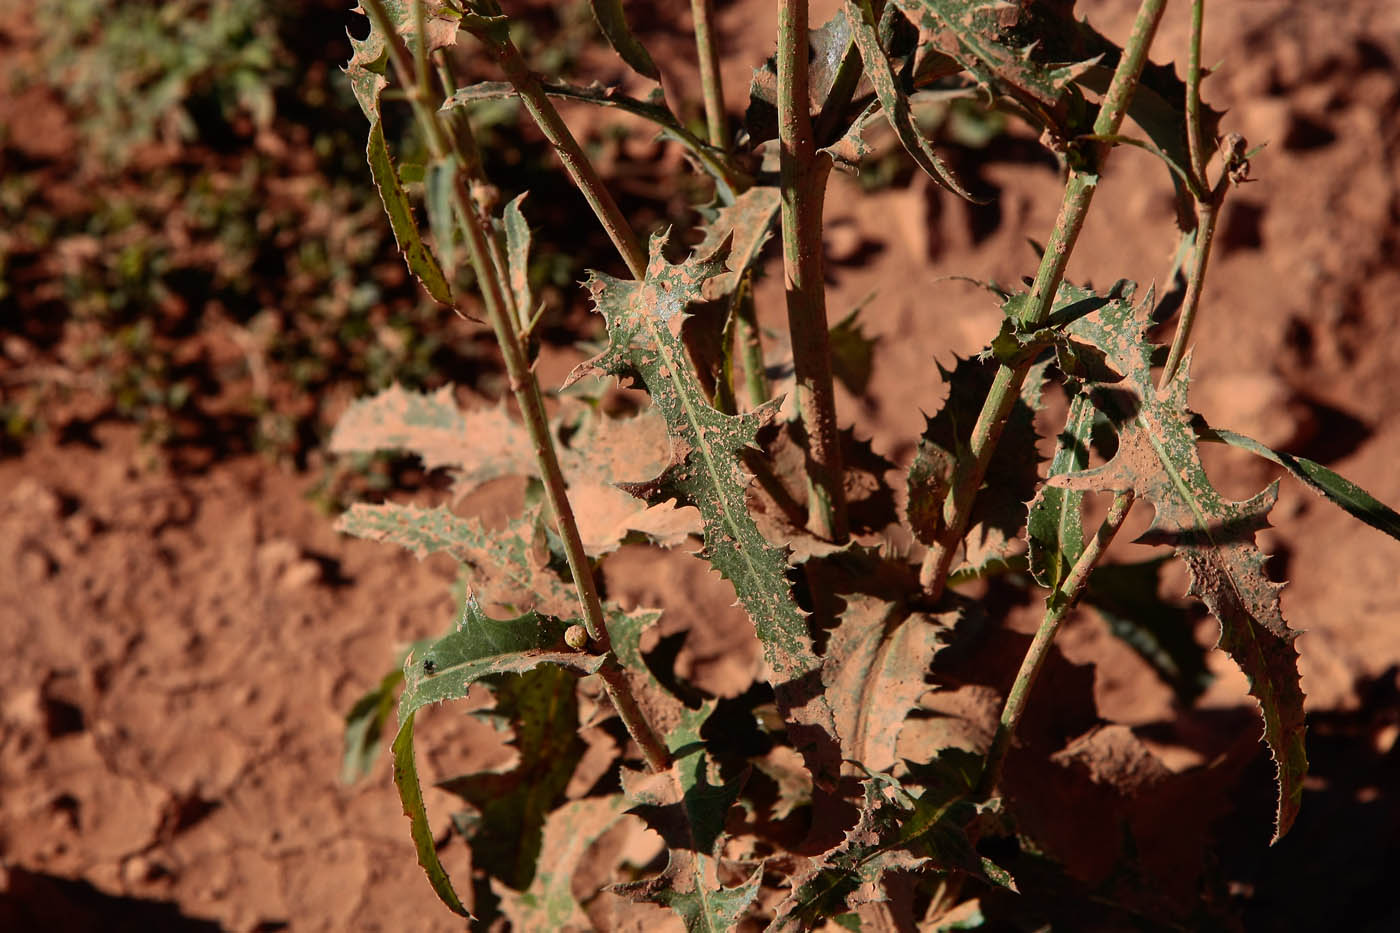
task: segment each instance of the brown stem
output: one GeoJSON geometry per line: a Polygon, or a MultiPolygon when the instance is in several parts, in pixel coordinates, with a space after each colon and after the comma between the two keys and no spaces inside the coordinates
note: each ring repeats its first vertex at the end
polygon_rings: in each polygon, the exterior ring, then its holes
{"type": "MultiPolygon", "coordinates": [[[[531,441],[546,494],[564,548],[583,613],[583,622],[596,651],[606,658],[599,673],[619,714],[652,770],[663,771],[669,767],[669,755],[643,715],[612,649],[592,568],[585,553],[558,460],[538,384],[530,368],[491,255],[489,223],[468,193],[466,172],[471,168],[480,169],[479,155],[464,116],[451,139],[421,98],[414,114],[429,123],[423,127],[434,159],[447,158],[454,145],[463,153],[454,176],[453,206],[465,239],[491,323],[501,350],[511,387],[531,441]]],[[[382,0],[367,0],[367,8],[393,45],[398,38],[382,6],[382,0]]],[[[393,59],[400,81],[412,88],[415,76],[404,56],[393,59]]],[[[415,6],[421,8],[423,0],[415,0],[415,6]]]]}
{"type": "Polygon", "coordinates": [[[647,266],[647,253],[592,164],[525,62],[518,49],[509,39],[494,40],[482,35],[483,39],[496,57],[509,82],[513,85],[531,116],[553,148],[570,177],[584,196],[635,279],[644,280],[647,266]]]}
{"type": "Polygon", "coordinates": [[[808,6],[806,0],[782,0],[779,16],[778,61],[778,96],[781,181],[781,211],[787,308],[794,361],[797,403],[808,439],[809,526],[813,533],[836,542],[845,542],[848,533],[825,304],[821,232],[824,193],[831,160],[817,157],[809,111],[808,6]]]}

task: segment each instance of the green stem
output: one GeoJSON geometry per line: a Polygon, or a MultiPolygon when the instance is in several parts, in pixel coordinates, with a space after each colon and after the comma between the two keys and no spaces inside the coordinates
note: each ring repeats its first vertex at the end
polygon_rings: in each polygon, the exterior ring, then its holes
{"type": "Polygon", "coordinates": [[[1188,55],[1186,86],[1185,116],[1191,167],[1201,190],[1209,190],[1209,184],[1206,175],[1208,157],[1204,149],[1200,91],[1201,79],[1201,51],[1203,24],[1204,0],[1193,0],[1190,41],[1188,55]]]}
{"type": "Polygon", "coordinates": [[[722,150],[727,150],[729,144],[718,48],[715,41],[713,23],[713,0],[691,0],[693,22],[702,90],[710,144],[722,150]]]}
{"type": "Polygon", "coordinates": [[[750,407],[754,408],[769,400],[770,392],[761,342],[761,337],[753,294],[752,271],[742,277],[731,299],[734,316],[738,324],[738,337],[750,407]]]}
{"type": "Polygon", "coordinates": [[[1134,496],[1131,490],[1117,494],[1104,521],[1073,567],[1060,588],[1048,597],[1046,616],[1033,638],[1006,699],[996,732],[989,750],[977,794],[979,799],[992,795],[999,783],[1005,760],[1034,684],[1049,654],[1049,649],[1063,620],[1081,596],[1091,572],[1121,527],[1133,504],[1134,496]]]}
{"type": "Polygon", "coordinates": [[[512,41],[495,39],[483,32],[480,37],[490,48],[533,119],[558,156],[565,169],[592,209],[635,279],[644,280],[647,266],[646,251],[597,172],[512,41]]]}
{"type": "MultiPolygon", "coordinates": [[[[967,530],[973,504],[991,458],[1033,360],[1027,360],[1016,367],[1000,366],[971,435],[968,456],[960,458],[944,510],[944,530],[925,556],[920,579],[933,600],[942,596],[957,548],[967,530]]],[[[1046,322],[1070,257],[1084,223],[1112,144],[1095,140],[1081,156],[1084,164],[1072,169],[1055,226],[1043,252],[1022,319],[1033,326],[1046,322]]],[[[1116,137],[1145,64],[1166,0],[1142,0],[1131,34],[1100,107],[1092,132],[1097,137],[1116,137]]]]}
{"type": "Polygon", "coordinates": [[[808,6],[806,0],[781,0],[777,59],[782,229],[787,308],[795,370],[797,402],[808,439],[809,528],[818,536],[844,543],[848,534],[825,302],[821,232],[825,186],[832,162],[817,157],[809,109],[808,6]]]}
{"type": "Polygon", "coordinates": [[[1223,174],[1218,184],[1212,189],[1207,176],[1208,154],[1205,150],[1201,111],[1200,85],[1202,76],[1200,64],[1203,24],[1204,0],[1193,0],[1191,34],[1188,56],[1186,87],[1186,118],[1191,167],[1196,183],[1195,188],[1206,195],[1197,194],[1197,239],[1193,263],[1177,327],[1159,385],[1165,387],[1174,377],[1187,349],[1199,306],[1204,280],[1221,206],[1228,187],[1228,171],[1223,174]]]}
{"type": "MultiPolygon", "coordinates": [[[[434,159],[447,158],[455,143],[463,156],[454,175],[453,205],[476,273],[488,315],[501,350],[511,387],[532,443],[548,501],[561,539],[583,613],[584,625],[596,651],[606,658],[599,673],[616,709],[653,771],[665,771],[670,757],[643,714],[612,648],[592,568],[586,555],[568,496],[537,380],[528,363],[490,251],[490,225],[468,193],[468,170],[480,170],[479,154],[468,123],[462,118],[451,141],[434,113],[421,101],[414,114],[429,121],[423,128],[434,159]]],[[[366,6],[394,49],[396,35],[379,0],[366,0],[366,6]]],[[[404,56],[392,56],[399,79],[408,87],[414,76],[404,56]]],[[[415,17],[420,17],[423,0],[415,0],[415,17]]]]}
{"type": "Polygon", "coordinates": [[[1179,320],[1166,363],[1160,377],[1159,386],[1163,388],[1169,384],[1174,377],[1185,354],[1195,322],[1220,209],[1213,195],[1209,200],[1198,203],[1197,211],[1197,241],[1179,320]]]}

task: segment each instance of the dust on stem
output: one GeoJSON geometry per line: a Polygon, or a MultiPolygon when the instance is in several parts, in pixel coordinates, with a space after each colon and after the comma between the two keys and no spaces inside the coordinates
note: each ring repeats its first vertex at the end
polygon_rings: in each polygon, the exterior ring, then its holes
{"type": "Polygon", "coordinates": [[[825,303],[822,245],[822,213],[826,182],[831,168],[831,160],[817,155],[809,109],[808,8],[807,0],[782,0],[779,15],[777,70],[781,180],[781,213],[786,301],[795,371],[797,404],[808,439],[807,472],[809,499],[809,526],[813,533],[839,543],[846,541],[848,532],[825,303]]]}
{"type": "MultiPolygon", "coordinates": [[[[1165,5],[1166,0],[1143,0],[1133,25],[1131,36],[1119,61],[1094,123],[1092,140],[1076,156],[1057,219],[1020,318],[1027,325],[1045,324],[1095,193],[1105,163],[1135,91],[1165,5]]],[[[943,531],[927,553],[919,577],[931,598],[938,599],[943,593],[957,548],[967,530],[974,500],[984,478],[988,465],[1033,361],[1028,359],[1014,366],[1001,365],[971,434],[967,456],[960,457],[945,506],[943,531]]]]}
{"type": "MultiPolygon", "coordinates": [[[[421,98],[422,89],[406,55],[390,55],[403,85],[415,88],[415,111],[435,160],[456,158],[452,180],[452,202],[480,287],[487,314],[500,347],[510,383],[537,458],[546,495],[560,535],[583,613],[584,626],[603,662],[598,672],[619,714],[652,770],[662,771],[669,767],[669,754],[644,717],[612,649],[598,591],[571,506],[537,380],[530,368],[489,243],[494,239],[476,201],[468,194],[466,172],[480,170],[481,160],[466,116],[456,114],[450,139],[436,115],[421,98]]],[[[367,0],[367,8],[384,30],[391,49],[403,47],[379,0],[367,0]]],[[[414,17],[421,22],[423,0],[414,0],[414,17]]],[[[483,178],[473,177],[472,182],[484,182],[483,178]]]]}
{"type": "Polygon", "coordinates": [[[538,79],[530,70],[519,50],[505,33],[482,29],[474,32],[494,55],[534,121],[555,151],[563,166],[590,206],[634,278],[639,280],[645,277],[647,258],[642,244],[594,167],[545,92],[538,79]]]}
{"type": "Polygon", "coordinates": [[[1090,573],[1118,532],[1130,511],[1134,500],[1133,491],[1124,491],[1116,495],[1102,524],[1066,577],[1062,585],[1047,598],[1047,612],[1030,645],[1006,699],[977,790],[977,797],[988,797],[994,792],[1000,779],[1005,760],[1031,692],[1049,654],[1049,650],[1063,620],[1077,602],[1086,587],[1090,573]]]}

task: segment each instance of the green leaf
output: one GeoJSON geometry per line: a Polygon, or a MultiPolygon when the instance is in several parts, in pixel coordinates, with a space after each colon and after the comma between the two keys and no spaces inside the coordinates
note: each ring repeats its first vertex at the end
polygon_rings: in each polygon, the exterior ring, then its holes
{"type": "Polygon", "coordinates": [[[1128,564],[1107,564],[1096,567],[1090,577],[1083,596],[1083,603],[1095,609],[1104,619],[1111,633],[1130,647],[1151,666],[1164,683],[1170,686],[1183,704],[1189,705],[1207,688],[1213,678],[1207,667],[1202,649],[1193,637],[1191,612],[1159,598],[1160,570],[1169,557],[1128,564]]]}
{"type": "Polygon", "coordinates": [[[549,665],[520,674],[490,679],[496,703],[488,710],[474,712],[477,717],[493,719],[514,730],[510,745],[518,751],[515,763],[505,770],[462,775],[439,782],[439,787],[465,799],[476,811],[457,823],[471,844],[475,865],[515,890],[525,890],[533,883],[541,850],[541,833],[548,814],[558,803],[587,745],[578,737],[579,719],[574,674],[549,665]]]}
{"type": "MultiPolygon", "coordinates": [[[[666,234],[652,237],[647,275],[641,283],[594,272],[586,284],[607,324],[610,344],[601,354],[577,368],[567,382],[595,372],[640,378],[666,422],[671,438],[671,461],[661,474],[648,482],[627,484],[626,489],[652,503],[670,498],[699,509],[706,543],[702,554],[733,586],[756,629],[768,663],[776,675],[779,700],[799,721],[831,736],[830,712],[823,700],[795,683],[821,666],[812,649],[805,618],[795,603],[786,577],[787,561],[782,552],[766,543],[748,511],[744,492],[749,480],[739,464],[740,453],[755,446],[759,428],[773,415],[773,405],[740,415],[725,415],[712,407],[691,368],[680,335],[686,307],[702,299],[705,282],[725,273],[723,250],[672,265],[663,256],[666,234]]],[[[801,744],[814,754],[834,754],[834,747],[823,752],[810,728],[801,744]]]]}
{"type": "MultiPolygon", "coordinates": [[[[917,796],[888,774],[871,771],[864,781],[859,819],[839,844],[813,859],[793,877],[792,891],[779,905],[769,930],[809,929],[822,919],[883,898],[883,878],[887,871],[930,871],[957,872],[1016,890],[1010,875],[976,853],[965,830],[985,809],[971,802],[967,783],[948,779],[934,780],[917,796]]],[[[937,761],[915,768],[926,777],[944,778],[949,766],[937,761]]]]}
{"type": "Polygon", "coordinates": [[[899,88],[892,68],[880,44],[869,0],[846,0],[844,10],[865,66],[866,74],[873,86],[880,104],[898,139],[920,168],[942,187],[970,201],[978,202],[961,184],[923,136],[914,120],[908,99],[899,88]]]}
{"type": "MultiPolygon", "coordinates": [[[[1081,509],[1083,492],[1046,485],[1039,488],[1028,512],[1028,550],[1031,572],[1037,583],[1053,591],[1058,590],[1085,547],[1081,509]]],[[[1094,422],[1095,410],[1086,394],[1080,392],[1071,403],[1065,427],[1060,435],[1049,469],[1050,477],[1081,471],[1087,467],[1089,458],[1089,435],[1094,422]]]]}
{"type": "Polygon", "coordinates": [[[371,127],[367,149],[367,156],[373,177],[379,192],[400,250],[410,270],[433,298],[441,304],[453,305],[450,289],[436,260],[423,242],[407,196],[392,162],[385,140],[382,123],[376,120],[371,127]]]}
{"type": "Polygon", "coordinates": [[[341,782],[349,786],[368,776],[380,751],[382,731],[394,709],[397,690],[403,682],[402,670],[397,669],[384,677],[379,684],[358,699],[346,716],[341,776],[341,782]]]}
{"type": "Polygon", "coordinates": [[[589,0],[592,11],[601,31],[609,44],[629,66],[647,78],[660,81],[660,73],[646,49],[631,31],[628,25],[621,0],[589,0]]]}
{"type": "Polygon", "coordinates": [[[970,2],[966,0],[894,0],[929,36],[933,48],[957,61],[996,98],[1009,99],[1041,126],[1065,131],[1066,116],[1079,94],[1072,84],[1094,61],[1073,64],[1049,61],[1046,51],[1047,44],[1059,51],[1072,45],[1077,25],[1071,16],[1059,16],[1059,7],[1068,10],[1071,5],[1042,3],[1021,4],[970,2]]]}
{"type": "MultiPolygon", "coordinates": [[[[943,502],[958,470],[971,456],[966,446],[999,366],[987,359],[957,359],[953,369],[938,368],[949,389],[949,396],[935,417],[928,418],[910,473],[909,520],[919,540],[931,543],[942,530],[943,502]]],[[[983,487],[974,504],[969,526],[981,526],[985,538],[991,532],[1007,542],[1016,539],[1026,519],[1025,503],[1035,494],[1039,480],[1038,469],[1041,458],[1036,449],[1037,437],[1034,427],[1034,411],[1038,406],[1047,362],[1036,365],[1024,381],[1021,396],[1010,412],[1001,439],[987,466],[983,487]]]]}
{"type": "Polygon", "coordinates": [[[846,597],[847,606],[828,643],[822,677],[840,739],[843,757],[873,771],[887,771],[896,764],[896,740],[909,712],[929,688],[925,678],[938,651],[945,645],[962,612],[956,608],[937,615],[915,614],[899,604],[857,593],[846,597]]]}
{"type": "MultiPolygon", "coordinates": [[[[384,76],[388,61],[387,38],[380,30],[373,17],[369,17],[371,30],[363,41],[350,37],[352,56],[345,69],[358,103],[372,125],[379,121],[381,91],[388,85],[384,76]]],[[[426,1],[425,20],[429,53],[442,48],[450,48],[456,44],[458,30],[463,21],[462,14],[450,4],[426,1]]],[[[413,0],[382,0],[382,5],[391,27],[405,43],[410,55],[418,46],[413,10],[413,0]]]]}
{"type": "Polygon", "coordinates": [[[434,890],[445,905],[455,913],[468,918],[472,916],[463,905],[437,855],[435,841],[427,816],[417,771],[413,743],[414,716],[411,714],[401,720],[399,730],[392,746],[394,761],[394,779],[405,815],[410,819],[411,833],[420,865],[424,870],[434,890]]]}
{"type": "Polygon", "coordinates": [[[669,850],[668,866],[655,878],[615,886],[615,890],[634,899],[662,904],[680,916],[689,933],[717,933],[732,930],[756,897],[762,877],[761,865],[740,885],[728,889],[719,882],[717,851],[728,813],[741,791],[747,772],[728,782],[712,783],[712,767],[699,731],[714,708],[709,702],[699,710],[688,711],[666,740],[674,759],[672,767],[665,773],[647,774],[623,770],[623,785],[630,809],[661,835],[669,850]]]}
{"type": "Polygon", "coordinates": [[[543,826],[539,856],[533,880],[526,890],[518,892],[501,885],[493,886],[501,901],[501,909],[516,931],[540,930],[589,929],[591,923],[572,891],[572,881],[590,846],[623,818],[624,798],[619,793],[610,796],[589,798],[569,802],[550,813],[543,826]]]}
{"type": "MultiPolygon", "coordinates": [[[[852,42],[851,28],[846,16],[839,10],[819,28],[808,30],[809,64],[809,109],[814,119],[819,116],[826,104],[841,65],[852,42]]],[[[777,84],[777,65],[775,55],[770,57],[754,72],[750,88],[750,100],[745,116],[745,126],[754,147],[778,137],[777,84]]]]}
{"type": "Polygon", "coordinates": [[[1357,485],[1313,460],[1275,451],[1252,439],[1232,431],[1212,428],[1197,414],[1192,424],[1197,436],[1201,440],[1222,442],[1246,450],[1283,467],[1292,475],[1320,495],[1368,525],[1400,541],[1400,515],[1357,485]]]}
{"type": "Polygon", "coordinates": [[[531,612],[511,620],[494,620],[485,615],[474,598],[469,598],[457,630],[407,658],[404,665],[405,688],[398,704],[400,728],[393,745],[395,783],[410,825],[419,860],[439,898],[456,913],[468,915],[438,858],[418,779],[413,742],[414,717],[419,709],[432,703],[464,698],[474,682],[488,676],[529,671],[543,664],[553,664],[579,674],[596,673],[604,659],[563,648],[564,622],[531,612]]]}
{"type": "Polygon", "coordinates": [[[1267,525],[1267,514],[1277,498],[1277,483],[1246,502],[1226,501],[1212,486],[1200,462],[1188,403],[1189,363],[1160,394],[1151,378],[1154,347],[1144,336],[1150,323],[1151,293],[1137,309],[1125,301],[1114,301],[1095,314],[1071,324],[1070,333],[1097,346],[1125,377],[1118,383],[1093,382],[1086,387],[1095,405],[1111,419],[1119,435],[1118,453],[1105,466],[1049,480],[1066,488],[1110,492],[1132,490],[1156,509],[1153,523],[1143,541],[1172,545],[1191,571],[1191,592],[1201,597],[1221,624],[1220,646],[1236,660],[1250,681],[1250,692],[1259,701],[1264,722],[1264,737],[1276,761],[1279,790],[1275,841],[1288,831],[1298,812],[1307,766],[1303,701],[1294,640],[1298,635],[1287,626],[1280,609],[1279,586],[1268,579],[1263,568],[1266,559],[1254,542],[1255,532],[1267,525]]]}

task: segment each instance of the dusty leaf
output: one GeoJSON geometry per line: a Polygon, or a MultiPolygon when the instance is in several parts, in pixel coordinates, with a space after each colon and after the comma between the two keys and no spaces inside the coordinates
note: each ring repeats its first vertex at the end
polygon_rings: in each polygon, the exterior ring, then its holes
{"type": "Polygon", "coordinates": [[[501,911],[517,930],[588,930],[592,925],[572,891],[573,878],[590,846],[623,816],[625,803],[621,794],[611,796],[587,798],[566,803],[549,814],[543,826],[539,858],[533,880],[527,889],[518,892],[503,885],[495,885],[494,889],[501,902],[501,911]]]}
{"type": "MultiPolygon", "coordinates": [[[[384,76],[388,59],[387,44],[388,39],[362,7],[357,7],[356,12],[365,13],[370,22],[370,31],[363,41],[350,36],[352,56],[345,69],[353,91],[367,119],[373,124],[378,122],[380,94],[388,82],[384,76]]],[[[443,0],[424,0],[428,52],[455,46],[462,13],[443,0]]],[[[390,25],[406,45],[410,54],[416,49],[418,42],[413,11],[413,0],[382,0],[382,5],[390,25]]]]}
{"type": "Polygon", "coordinates": [[[532,475],[536,469],[534,452],[524,427],[510,417],[504,404],[464,412],[455,402],[451,385],[429,394],[414,392],[395,385],[377,394],[353,403],[337,423],[329,442],[332,453],[364,452],[393,449],[415,452],[426,470],[449,468],[457,475],[457,494],[462,495],[479,485],[504,476],[532,475]]]}
{"type": "Polygon", "coordinates": [[[575,595],[571,586],[549,567],[549,559],[537,513],[530,512],[498,530],[487,530],[477,519],[458,516],[442,505],[431,509],[409,505],[360,503],[352,506],[337,520],[336,530],[366,539],[397,544],[413,552],[418,558],[444,551],[471,568],[472,587],[490,603],[532,608],[552,613],[568,613],[575,607],[575,595]]]}
{"type": "Polygon", "coordinates": [[[1042,126],[1064,131],[1068,110],[1082,100],[1072,82],[1092,65],[1094,61],[1051,60],[1046,51],[1048,46],[1068,55],[1074,44],[1078,25],[1072,17],[1072,4],[973,2],[966,0],[894,0],[924,32],[935,50],[957,61],[993,96],[1010,100],[1042,126]]]}
{"type": "Polygon", "coordinates": [[[675,759],[667,772],[651,774],[623,770],[623,787],[630,809],[663,837],[669,851],[668,864],[658,877],[616,886],[615,890],[632,898],[664,904],[680,916],[689,933],[731,931],[758,894],[761,867],[736,887],[726,887],[720,882],[718,849],[727,815],[741,791],[745,773],[727,782],[717,781],[699,731],[714,707],[708,703],[699,710],[687,711],[682,721],[667,735],[667,744],[675,759]]]}
{"type": "Polygon", "coordinates": [[[534,312],[534,299],[529,278],[529,257],[531,245],[531,233],[520,207],[527,195],[523,193],[505,205],[502,221],[505,232],[508,281],[518,312],[528,316],[534,312]]]}
{"type": "Polygon", "coordinates": [[[955,609],[938,616],[912,612],[898,604],[867,595],[850,595],[838,627],[831,634],[822,676],[840,739],[843,757],[873,771],[889,771],[896,764],[895,744],[902,725],[927,689],[926,676],[936,653],[945,643],[960,613],[955,609]]]}
{"type": "Polygon", "coordinates": [[[433,703],[464,698],[472,685],[482,678],[503,674],[520,674],[546,664],[555,665],[578,674],[596,673],[603,658],[566,649],[563,645],[565,622],[531,612],[510,620],[493,620],[484,614],[474,598],[469,598],[457,630],[408,657],[404,664],[405,686],[398,705],[399,729],[393,745],[395,783],[409,823],[419,862],[440,899],[457,914],[468,915],[437,855],[436,846],[426,812],[417,771],[413,741],[414,719],[418,709],[433,703]]]}
{"type": "Polygon", "coordinates": [[[729,240],[727,271],[708,280],[704,291],[705,299],[714,300],[732,294],[743,276],[755,265],[764,246],[771,236],[781,205],[779,188],[769,186],[756,186],[741,194],[732,206],[719,208],[713,221],[706,225],[704,239],[695,249],[699,255],[711,255],[729,240]]]}
{"type": "Polygon", "coordinates": [[[641,283],[594,273],[586,284],[607,324],[609,340],[606,350],[574,371],[569,381],[594,373],[635,377],[642,382],[665,421],[671,440],[669,463],[657,477],[625,487],[651,503],[672,499],[700,510],[705,544],[702,554],[731,583],[754,625],[775,679],[779,700],[799,724],[794,744],[824,758],[826,769],[835,770],[835,749],[831,737],[830,711],[809,677],[817,672],[821,664],[813,652],[805,618],[795,602],[786,576],[788,563],[783,553],[764,540],[748,511],[744,493],[749,479],[739,462],[741,454],[755,445],[758,431],[774,411],[772,405],[741,415],[726,415],[713,408],[690,367],[680,335],[687,306],[702,299],[705,282],[725,272],[723,251],[672,264],[663,257],[665,234],[652,237],[647,275],[641,283]]]}
{"type": "Polygon", "coordinates": [[[438,786],[462,798],[473,808],[464,819],[456,821],[472,845],[474,864],[515,890],[526,890],[533,882],[541,849],[541,832],[548,814],[560,800],[586,745],[578,735],[579,719],[574,674],[556,667],[546,665],[520,674],[489,678],[495,703],[487,710],[473,711],[477,717],[490,719],[513,731],[509,744],[517,751],[517,760],[506,770],[461,775],[442,781],[438,786]]]}
{"type": "Polygon", "coordinates": [[[1265,557],[1255,544],[1255,533],[1265,526],[1277,495],[1277,483],[1244,503],[1226,500],[1212,486],[1200,462],[1188,404],[1189,364],[1159,394],[1151,370],[1154,345],[1145,339],[1152,303],[1150,294],[1138,307],[1119,300],[1069,326],[1072,334],[1098,347],[1125,377],[1118,384],[1092,383],[1087,388],[1095,406],[1111,419],[1119,435],[1118,453],[1104,466],[1050,480],[1069,489],[1112,492],[1131,490],[1155,508],[1154,522],[1142,540],[1171,545],[1191,570],[1191,593],[1200,596],[1222,625],[1219,645],[1235,659],[1250,681],[1250,692],[1259,702],[1264,722],[1264,736],[1277,766],[1279,793],[1275,840],[1287,832],[1298,812],[1307,766],[1303,701],[1294,642],[1298,634],[1288,627],[1280,611],[1279,586],[1264,574],[1265,557]]]}
{"type": "MultiPolygon", "coordinates": [[[[809,102],[811,115],[818,116],[826,103],[841,63],[850,47],[853,39],[849,22],[843,13],[839,11],[821,26],[808,31],[809,55],[809,102]]],[[[770,56],[753,74],[750,90],[750,98],[744,121],[754,146],[778,138],[777,86],[776,56],[770,56]]]]}
{"type": "Polygon", "coordinates": [[[937,154],[921,132],[915,120],[907,97],[900,88],[889,60],[880,43],[876,24],[871,17],[872,10],[868,3],[846,0],[844,11],[865,66],[866,74],[873,86],[880,106],[901,144],[920,168],[942,187],[970,201],[976,201],[937,154]]]}

